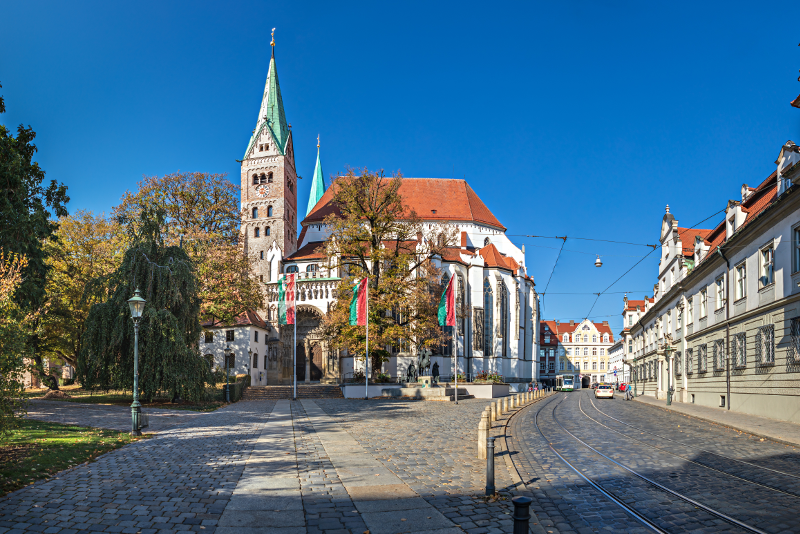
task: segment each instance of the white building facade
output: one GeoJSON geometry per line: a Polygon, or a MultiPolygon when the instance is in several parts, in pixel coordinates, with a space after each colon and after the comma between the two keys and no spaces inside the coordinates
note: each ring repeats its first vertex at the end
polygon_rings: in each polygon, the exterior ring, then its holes
{"type": "Polygon", "coordinates": [[[643,312],[631,327],[633,378],[639,393],[665,398],[670,390],[674,391],[674,400],[800,422],[800,295],[800,190],[800,149],[791,141],[782,146],[777,162],[777,169],[755,188],[743,184],[740,198],[728,202],[723,220],[714,228],[705,230],[681,228],[668,209],[661,223],[661,258],[653,298],[644,300],[643,312]]]}

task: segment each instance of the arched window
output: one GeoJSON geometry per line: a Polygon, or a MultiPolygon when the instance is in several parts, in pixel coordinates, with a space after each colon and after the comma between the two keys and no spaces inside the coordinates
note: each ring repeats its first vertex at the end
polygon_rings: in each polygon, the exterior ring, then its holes
{"type": "Polygon", "coordinates": [[[288,273],[297,273],[299,270],[297,265],[290,265],[286,267],[285,272],[288,273]]]}
{"type": "Polygon", "coordinates": [[[273,172],[269,172],[267,176],[267,182],[269,183],[273,183],[273,172]]]}
{"type": "Polygon", "coordinates": [[[252,217],[253,219],[257,219],[258,217],[258,208],[256,207],[255,206],[252,210],[252,217]]]}
{"type": "Polygon", "coordinates": [[[263,369],[265,369],[265,371],[268,367],[268,357],[265,353],[263,360],[263,369]]]}
{"type": "Polygon", "coordinates": [[[603,336],[603,341],[604,343],[608,343],[609,341],[609,337],[607,334],[603,336]]]}
{"type": "Polygon", "coordinates": [[[588,335],[584,334],[583,336],[583,340],[586,344],[588,341],[588,335]]]}
{"type": "Polygon", "coordinates": [[[567,334],[563,334],[562,339],[563,342],[569,342],[569,335],[567,334]]]}
{"type": "Polygon", "coordinates": [[[592,335],[592,342],[595,343],[597,342],[597,335],[592,335]]]}
{"type": "Polygon", "coordinates": [[[603,356],[605,355],[605,349],[601,348],[600,351],[600,355],[603,356]]]}
{"type": "Polygon", "coordinates": [[[597,349],[598,348],[594,347],[592,349],[592,356],[597,356],[597,349]]]}
{"type": "Polygon", "coordinates": [[[260,182],[261,184],[265,184],[267,182],[266,177],[263,173],[260,176],[260,182]]]}
{"type": "Polygon", "coordinates": [[[259,182],[258,175],[253,173],[252,180],[253,185],[257,185],[259,182]]]}
{"type": "Polygon", "coordinates": [[[306,272],[316,272],[318,271],[318,267],[317,264],[309,264],[306,268],[306,272]]]}
{"type": "Polygon", "coordinates": [[[465,322],[466,320],[464,312],[465,294],[463,277],[459,274],[457,279],[456,306],[456,312],[459,332],[463,335],[466,330],[466,326],[465,322]]]}
{"type": "Polygon", "coordinates": [[[255,227],[254,230],[254,237],[256,237],[256,238],[260,236],[260,231],[259,227],[255,227]]]}
{"type": "Polygon", "coordinates": [[[267,217],[272,217],[273,215],[273,210],[272,206],[268,206],[267,211],[267,217]]]}
{"type": "Polygon", "coordinates": [[[507,336],[509,321],[509,305],[508,290],[505,284],[501,282],[500,285],[499,293],[501,297],[500,306],[501,317],[500,332],[499,334],[502,339],[501,352],[503,357],[507,356],[507,336]]]}
{"type": "Polygon", "coordinates": [[[253,355],[253,369],[257,369],[258,367],[258,356],[255,352],[253,355]]]}
{"type": "Polygon", "coordinates": [[[584,347],[583,351],[584,355],[584,356],[588,356],[588,347],[584,347]]]}
{"type": "Polygon", "coordinates": [[[448,283],[449,283],[450,277],[449,273],[445,272],[444,273],[441,280],[441,285],[442,291],[446,288],[448,283]]]}
{"type": "Polygon", "coordinates": [[[264,258],[264,251],[260,251],[260,260],[263,260],[264,258]]]}
{"type": "Polygon", "coordinates": [[[209,368],[213,370],[214,364],[214,356],[210,354],[206,354],[204,357],[206,361],[209,365],[209,368]]]}
{"type": "Polygon", "coordinates": [[[266,227],[265,230],[265,236],[270,236],[271,234],[271,232],[270,227],[266,227]]]}
{"type": "Polygon", "coordinates": [[[293,192],[293,182],[290,180],[288,180],[288,188],[290,192],[293,192]]]}
{"type": "Polygon", "coordinates": [[[487,277],[484,281],[484,356],[491,356],[493,353],[493,311],[494,301],[490,284],[487,277]]]}
{"type": "Polygon", "coordinates": [[[484,246],[488,246],[491,242],[490,238],[488,237],[487,236],[484,240],[484,246]]]}

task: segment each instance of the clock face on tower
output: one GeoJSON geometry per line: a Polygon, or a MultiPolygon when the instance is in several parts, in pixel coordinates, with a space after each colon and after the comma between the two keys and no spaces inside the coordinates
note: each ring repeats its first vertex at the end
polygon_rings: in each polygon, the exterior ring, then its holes
{"type": "Polygon", "coordinates": [[[260,197],[265,197],[269,195],[270,189],[268,185],[263,185],[256,188],[256,194],[260,197]]]}

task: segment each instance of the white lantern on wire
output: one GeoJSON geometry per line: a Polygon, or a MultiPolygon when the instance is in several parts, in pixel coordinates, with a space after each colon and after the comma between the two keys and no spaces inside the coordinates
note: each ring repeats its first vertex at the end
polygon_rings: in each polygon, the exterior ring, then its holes
{"type": "Polygon", "coordinates": [[[598,267],[602,267],[602,262],[599,256],[598,254],[595,262],[595,266],[598,267]]]}

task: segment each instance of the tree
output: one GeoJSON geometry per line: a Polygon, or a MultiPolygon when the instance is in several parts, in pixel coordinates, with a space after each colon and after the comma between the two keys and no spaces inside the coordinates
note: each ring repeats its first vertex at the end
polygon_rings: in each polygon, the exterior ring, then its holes
{"type": "Polygon", "coordinates": [[[25,366],[23,355],[27,352],[26,345],[31,333],[32,316],[24,312],[14,300],[14,294],[21,284],[27,261],[25,257],[12,254],[7,256],[0,249],[0,434],[4,434],[16,426],[18,418],[25,414],[22,395],[24,389],[22,377],[25,366]]]}
{"type": "MultiPolygon", "coordinates": [[[[29,127],[18,126],[16,139],[4,124],[0,124],[0,248],[7,253],[25,257],[27,262],[22,274],[22,279],[14,295],[15,302],[24,308],[36,309],[44,303],[47,270],[46,255],[43,246],[44,241],[52,236],[57,227],[50,219],[51,213],[58,217],[66,216],[66,205],[69,200],[66,186],[53,180],[44,186],[45,172],[32,159],[37,150],[33,143],[36,133],[29,127]]],[[[4,100],[0,96],[0,114],[5,112],[4,100]]]]}
{"type": "Polygon", "coordinates": [[[238,197],[239,190],[224,174],[194,173],[178,173],[159,177],[145,177],[139,184],[139,188],[135,194],[128,192],[123,196],[121,204],[114,209],[115,216],[127,224],[138,225],[142,210],[157,210],[164,213],[163,240],[170,245],[181,245],[195,262],[202,317],[214,316],[227,323],[244,310],[261,308],[264,301],[263,287],[252,275],[255,257],[246,255],[240,230],[241,216],[238,197]]]}
{"type": "Polygon", "coordinates": [[[74,215],[61,218],[53,239],[48,239],[44,245],[49,271],[46,287],[47,300],[41,316],[39,352],[53,358],[58,358],[76,367],[86,322],[91,305],[109,300],[110,290],[107,284],[108,278],[120,265],[127,246],[127,238],[122,227],[115,219],[85,211],[77,211],[74,215]]]}
{"type": "Polygon", "coordinates": [[[340,266],[346,274],[337,290],[334,306],[324,321],[324,331],[333,345],[346,348],[350,354],[365,356],[365,327],[349,325],[349,307],[355,280],[369,276],[369,343],[372,374],[376,374],[389,354],[386,347],[414,345],[431,348],[442,344],[449,338],[438,325],[437,310],[442,287],[440,281],[441,274],[436,264],[455,242],[458,229],[447,224],[426,228],[416,213],[404,203],[399,191],[403,176],[386,177],[382,171],[372,173],[365,169],[357,175],[353,170],[335,179],[332,185],[336,212],[326,218],[325,222],[331,233],[323,246],[334,267],[340,266]]]}
{"type": "Polygon", "coordinates": [[[147,302],[140,322],[139,343],[139,382],[143,398],[150,401],[160,393],[169,393],[173,398],[179,396],[192,401],[201,400],[206,384],[213,381],[208,364],[200,355],[198,346],[200,333],[200,302],[195,271],[190,257],[181,247],[165,245],[163,214],[144,209],[136,225],[132,225],[131,246],[125,253],[121,265],[108,277],[109,299],[105,302],[93,305],[88,316],[78,359],[77,376],[83,386],[89,388],[133,388],[134,327],[127,301],[138,287],[147,302]]]}

